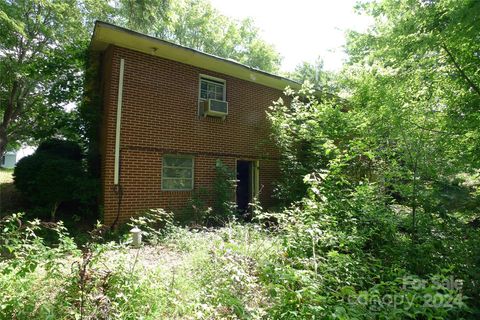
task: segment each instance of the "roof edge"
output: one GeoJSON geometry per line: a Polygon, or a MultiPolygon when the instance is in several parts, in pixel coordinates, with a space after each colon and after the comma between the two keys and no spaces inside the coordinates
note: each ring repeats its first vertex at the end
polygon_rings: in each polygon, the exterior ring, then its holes
{"type": "Polygon", "coordinates": [[[288,86],[295,89],[299,89],[301,84],[293,80],[258,69],[245,65],[233,60],[206,53],[162,39],[157,38],[141,33],[105,22],[97,20],[95,23],[95,27],[92,35],[89,49],[92,51],[104,51],[109,45],[113,45],[133,50],[179,62],[252,82],[276,89],[283,90],[288,86]]]}

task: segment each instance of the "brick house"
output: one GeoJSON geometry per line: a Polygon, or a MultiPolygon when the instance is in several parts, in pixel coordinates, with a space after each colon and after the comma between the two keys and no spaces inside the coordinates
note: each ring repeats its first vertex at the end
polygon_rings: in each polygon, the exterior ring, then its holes
{"type": "Polygon", "coordinates": [[[237,174],[236,202],[239,208],[244,210],[253,197],[257,196],[263,206],[268,208],[274,203],[272,198],[273,184],[279,174],[278,164],[279,154],[272,140],[265,109],[281,96],[285,86],[298,87],[296,82],[227,60],[102,22],[97,21],[90,46],[91,55],[96,62],[102,109],[100,146],[102,193],[101,199],[105,224],[122,221],[149,208],[163,208],[169,211],[180,212],[197,189],[211,189],[216,174],[215,167],[219,160],[237,174]]]}

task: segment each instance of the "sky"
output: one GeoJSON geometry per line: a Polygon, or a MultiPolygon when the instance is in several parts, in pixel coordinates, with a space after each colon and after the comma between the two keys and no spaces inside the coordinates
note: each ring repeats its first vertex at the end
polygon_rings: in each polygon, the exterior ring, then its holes
{"type": "Polygon", "coordinates": [[[372,22],[369,17],[356,15],[353,8],[357,0],[210,0],[213,6],[223,14],[236,19],[253,18],[256,26],[260,29],[262,38],[267,42],[273,44],[283,58],[281,69],[285,71],[293,71],[296,65],[304,61],[313,62],[320,56],[324,61],[324,69],[334,71],[339,70],[346,56],[342,48],[345,43],[344,31],[348,30],[365,31],[372,22]]]}

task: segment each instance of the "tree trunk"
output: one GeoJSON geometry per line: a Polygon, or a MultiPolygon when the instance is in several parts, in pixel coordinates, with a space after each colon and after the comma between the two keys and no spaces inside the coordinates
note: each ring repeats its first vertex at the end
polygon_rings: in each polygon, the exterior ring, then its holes
{"type": "Polygon", "coordinates": [[[9,95],[9,99],[3,114],[3,118],[0,124],[0,158],[5,154],[6,148],[8,142],[7,129],[11,122],[15,117],[15,112],[19,111],[14,109],[18,106],[17,103],[18,95],[20,88],[20,82],[15,80],[13,83],[12,88],[9,95]]]}
{"type": "Polygon", "coordinates": [[[0,126],[0,159],[5,154],[6,148],[8,141],[7,133],[5,128],[2,126],[0,126]]]}
{"type": "Polygon", "coordinates": [[[417,192],[418,192],[417,187],[417,161],[415,161],[413,171],[414,169],[413,175],[413,179],[412,184],[413,182],[412,191],[412,198],[411,202],[412,212],[412,234],[411,232],[413,242],[416,243],[417,241],[417,195],[418,197],[417,192]]]}
{"type": "Polygon", "coordinates": [[[51,213],[51,217],[50,217],[52,222],[55,222],[56,216],[56,212],[59,206],[59,203],[57,202],[55,202],[52,209],[51,213]]]}

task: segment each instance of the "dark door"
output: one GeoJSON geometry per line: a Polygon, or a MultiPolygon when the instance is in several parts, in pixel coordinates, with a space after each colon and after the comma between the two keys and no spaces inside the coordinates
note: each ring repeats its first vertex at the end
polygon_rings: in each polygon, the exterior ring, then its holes
{"type": "Polygon", "coordinates": [[[237,208],[239,212],[243,214],[247,213],[248,209],[248,205],[251,199],[251,161],[240,161],[240,159],[237,163],[237,181],[236,196],[237,208]]]}

